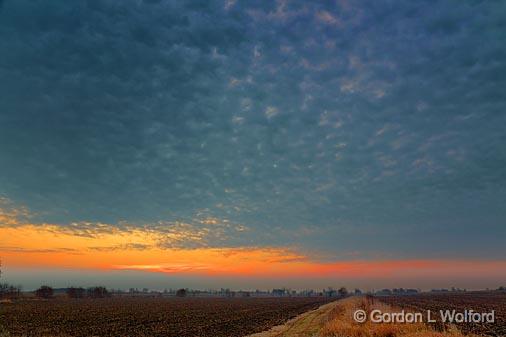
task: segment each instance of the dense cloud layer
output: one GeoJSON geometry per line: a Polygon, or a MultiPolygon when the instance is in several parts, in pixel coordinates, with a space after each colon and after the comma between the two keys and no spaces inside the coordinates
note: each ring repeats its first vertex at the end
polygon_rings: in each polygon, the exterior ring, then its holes
{"type": "Polygon", "coordinates": [[[212,218],[248,228],[218,245],[295,245],[307,250],[327,251],[331,258],[441,256],[504,257],[506,181],[506,95],[506,41],[503,2],[479,2],[429,1],[423,2],[339,1],[335,4],[302,1],[252,2],[229,1],[101,0],[76,1],[8,0],[0,4],[0,193],[35,212],[35,221],[65,224],[75,222],[154,224],[179,221],[208,228],[202,219],[212,218]]]}

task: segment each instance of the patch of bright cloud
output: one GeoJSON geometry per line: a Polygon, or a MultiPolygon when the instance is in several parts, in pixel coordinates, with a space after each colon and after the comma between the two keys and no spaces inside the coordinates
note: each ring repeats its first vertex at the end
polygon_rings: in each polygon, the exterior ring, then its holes
{"type": "Polygon", "coordinates": [[[265,110],[265,116],[269,119],[270,119],[278,115],[279,113],[279,112],[278,108],[272,106],[268,106],[265,110]]]}

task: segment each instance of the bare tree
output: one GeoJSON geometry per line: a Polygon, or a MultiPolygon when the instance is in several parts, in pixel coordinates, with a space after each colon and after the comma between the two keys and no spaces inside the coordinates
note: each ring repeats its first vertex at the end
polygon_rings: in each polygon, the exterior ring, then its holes
{"type": "Polygon", "coordinates": [[[96,298],[101,298],[110,297],[111,295],[109,291],[104,287],[100,286],[96,286],[96,287],[89,288],[87,291],[89,297],[96,298]]]}
{"type": "Polygon", "coordinates": [[[340,287],[342,288],[338,289],[338,293],[340,297],[346,297],[348,294],[348,290],[344,287],[340,287]]]}
{"type": "MultiPolygon", "coordinates": [[[[0,337],[10,337],[10,333],[5,329],[0,321],[0,337]]],[[[2,298],[4,294],[4,285],[1,284],[0,285],[0,298],[2,298]]],[[[0,279],[1,277],[2,271],[1,269],[2,265],[1,260],[0,258],[0,279]]],[[[1,10],[2,2],[2,1],[0,0],[0,8],[1,10]]],[[[6,287],[8,285],[6,284],[5,284],[6,287]]]]}
{"type": "Polygon", "coordinates": [[[66,292],[68,297],[73,298],[83,298],[85,294],[85,289],[81,287],[69,287],[66,292]]]}
{"type": "Polygon", "coordinates": [[[44,299],[51,298],[53,295],[53,288],[52,288],[49,286],[44,285],[37,289],[35,293],[37,297],[42,298],[46,298],[44,299]]]}

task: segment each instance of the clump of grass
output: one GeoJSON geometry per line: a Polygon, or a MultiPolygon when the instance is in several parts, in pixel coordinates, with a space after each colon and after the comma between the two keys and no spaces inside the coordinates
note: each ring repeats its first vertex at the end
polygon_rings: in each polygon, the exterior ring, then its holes
{"type": "Polygon", "coordinates": [[[6,328],[1,325],[0,326],[0,337],[10,337],[10,333],[6,330],[6,328]]]}
{"type": "Polygon", "coordinates": [[[320,337],[462,337],[467,336],[460,332],[455,328],[451,327],[448,331],[441,332],[435,331],[429,326],[421,322],[413,323],[375,323],[368,321],[364,323],[357,323],[353,318],[353,314],[356,310],[361,309],[368,313],[375,309],[381,310],[381,312],[395,312],[394,308],[371,298],[363,297],[352,297],[339,302],[320,332],[320,337]]]}

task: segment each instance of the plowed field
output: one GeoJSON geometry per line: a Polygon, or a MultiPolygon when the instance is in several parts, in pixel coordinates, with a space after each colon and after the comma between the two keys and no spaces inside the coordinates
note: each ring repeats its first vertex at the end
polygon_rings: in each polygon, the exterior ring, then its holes
{"type": "Polygon", "coordinates": [[[316,308],[326,301],[322,298],[118,298],[96,299],[78,299],[74,300],[64,298],[60,299],[23,301],[8,304],[0,304],[0,323],[5,327],[12,337],[22,336],[31,337],[125,337],[144,336],[154,337],[158,336],[171,337],[238,337],[265,330],[273,326],[281,324],[301,313],[316,308]]]}

